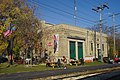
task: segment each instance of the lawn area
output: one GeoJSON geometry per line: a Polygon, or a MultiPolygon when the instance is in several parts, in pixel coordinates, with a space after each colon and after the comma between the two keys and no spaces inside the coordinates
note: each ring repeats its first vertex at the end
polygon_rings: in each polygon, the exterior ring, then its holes
{"type": "Polygon", "coordinates": [[[94,61],[96,62],[86,63],[85,62],[85,66],[90,66],[101,65],[106,64],[104,62],[94,61]]]}
{"type": "MultiPolygon", "coordinates": [[[[59,69],[60,68],[56,68],[48,67],[46,68],[45,64],[36,65],[34,66],[30,66],[24,65],[14,64],[8,67],[9,64],[7,63],[4,63],[0,64],[0,74],[5,73],[15,73],[24,72],[37,71],[51,70],[59,69]]],[[[97,62],[96,60],[96,62],[86,63],[84,65],[76,66],[74,65],[70,66],[72,65],[67,65],[67,68],[74,68],[82,66],[89,66],[102,65],[106,63],[97,62]]]]}
{"type": "Polygon", "coordinates": [[[45,64],[38,65],[32,66],[24,65],[14,64],[8,67],[8,63],[2,63],[4,64],[0,64],[0,74],[3,73],[15,73],[24,72],[37,71],[50,70],[56,69],[57,68],[48,67],[46,68],[45,64]]]}

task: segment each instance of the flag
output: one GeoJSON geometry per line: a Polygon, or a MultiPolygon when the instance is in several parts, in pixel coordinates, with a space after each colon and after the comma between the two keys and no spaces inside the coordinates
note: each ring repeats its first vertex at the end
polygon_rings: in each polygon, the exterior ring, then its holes
{"type": "Polygon", "coordinates": [[[4,35],[4,37],[11,35],[13,31],[15,31],[17,29],[13,26],[15,25],[10,24],[10,26],[7,30],[7,31],[3,33],[4,35]]]}
{"type": "Polygon", "coordinates": [[[12,34],[12,30],[8,30],[2,34],[4,34],[4,37],[8,36],[12,34]]]}

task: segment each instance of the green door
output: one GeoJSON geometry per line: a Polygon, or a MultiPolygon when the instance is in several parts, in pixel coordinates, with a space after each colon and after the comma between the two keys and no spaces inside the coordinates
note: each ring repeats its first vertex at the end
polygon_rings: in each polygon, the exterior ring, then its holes
{"type": "Polygon", "coordinates": [[[83,43],[82,42],[78,42],[78,59],[83,58],[83,43]]]}
{"type": "Polygon", "coordinates": [[[70,59],[76,59],[76,51],[75,42],[74,41],[70,41],[69,43],[70,51],[70,59]]]}
{"type": "Polygon", "coordinates": [[[101,49],[98,49],[98,59],[100,62],[101,58],[101,49]]]}

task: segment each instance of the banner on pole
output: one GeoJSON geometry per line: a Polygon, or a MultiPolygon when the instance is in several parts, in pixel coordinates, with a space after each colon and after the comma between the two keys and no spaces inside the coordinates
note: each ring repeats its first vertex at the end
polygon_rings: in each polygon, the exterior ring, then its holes
{"type": "Polygon", "coordinates": [[[59,36],[60,35],[56,34],[54,36],[54,52],[55,54],[58,50],[58,44],[59,36]]]}

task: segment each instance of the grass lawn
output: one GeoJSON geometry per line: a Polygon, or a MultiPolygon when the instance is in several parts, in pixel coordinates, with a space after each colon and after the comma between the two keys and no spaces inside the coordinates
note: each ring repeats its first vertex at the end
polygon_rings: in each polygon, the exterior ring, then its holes
{"type": "Polygon", "coordinates": [[[94,61],[96,62],[85,63],[85,66],[90,66],[101,65],[105,64],[106,63],[102,62],[94,61]]]}
{"type": "Polygon", "coordinates": [[[14,64],[8,67],[8,63],[2,63],[4,64],[0,64],[0,74],[3,73],[15,73],[24,72],[37,71],[50,70],[56,69],[57,68],[47,67],[46,69],[46,66],[42,64],[40,65],[30,66],[24,65],[14,64]]]}
{"type": "MultiPolygon", "coordinates": [[[[0,64],[0,74],[7,73],[15,73],[24,72],[37,71],[51,70],[59,69],[57,68],[48,67],[46,68],[45,64],[42,64],[34,66],[30,66],[24,65],[14,64],[8,67],[9,64],[7,63],[4,63],[0,64]]],[[[86,63],[83,65],[82,66],[92,66],[106,64],[104,63],[99,62],[95,61],[97,62],[86,63]]],[[[71,67],[71,65],[67,65],[67,68],[74,68],[79,67],[82,65],[78,66],[72,65],[71,67]]]]}

